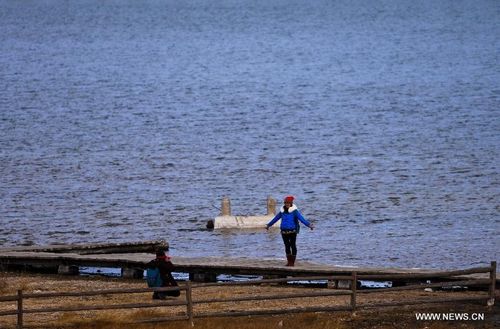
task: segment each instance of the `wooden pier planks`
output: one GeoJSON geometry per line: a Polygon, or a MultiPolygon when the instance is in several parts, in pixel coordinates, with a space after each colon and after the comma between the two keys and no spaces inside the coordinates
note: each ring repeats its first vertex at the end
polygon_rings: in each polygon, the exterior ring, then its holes
{"type": "MultiPolygon", "coordinates": [[[[201,257],[195,258],[173,257],[172,261],[176,267],[175,271],[193,274],[207,274],[215,276],[220,274],[237,275],[282,276],[314,276],[337,275],[350,275],[355,271],[361,280],[365,278],[371,280],[385,280],[389,281],[393,278],[429,277],[436,273],[450,274],[450,271],[444,271],[425,269],[384,268],[366,267],[354,267],[319,264],[302,261],[298,261],[294,267],[286,267],[283,260],[250,259],[244,258],[239,259],[222,257],[201,257]]],[[[155,257],[154,252],[158,247],[168,249],[168,244],[164,241],[150,241],[134,243],[54,246],[40,247],[27,247],[0,249],[0,266],[6,268],[11,265],[20,266],[70,266],[103,267],[129,269],[143,269],[146,263],[155,257]]]]}
{"type": "MultiPolygon", "coordinates": [[[[295,267],[286,267],[283,260],[237,259],[208,257],[200,258],[173,257],[172,261],[175,265],[177,272],[196,273],[209,273],[238,275],[285,275],[294,276],[313,275],[317,276],[324,275],[336,275],[349,274],[355,271],[360,275],[376,275],[399,274],[416,274],[429,273],[433,271],[420,269],[411,269],[356,267],[348,267],[301,262],[297,262],[295,267]]],[[[0,252],[0,265],[65,265],[122,268],[144,268],[145,264],[155,257],[153,253],[131,253],[84,255],[72,253],[61,253],[18,251],[0,252]]]]}

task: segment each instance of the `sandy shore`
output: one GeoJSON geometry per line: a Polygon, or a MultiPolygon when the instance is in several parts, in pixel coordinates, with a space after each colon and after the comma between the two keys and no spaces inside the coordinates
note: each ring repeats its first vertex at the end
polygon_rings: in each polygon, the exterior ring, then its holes
{"type": "MultiPolygon", "coordinates": [[[[500,325],[498,301],[494,307],[486,307],[484,302],[456,302],[440,305],[410,306],[361,310],[354,314],[348,312],[319,313],[257,317],[234,317],[215,319],[195,319],[195,327],[202,328],[374,328],[494,328],[500,325]],[[469,318],[476,314],[484,314],[484,321],[416,321],[416,312],[468,314],[469,318]]],[[[85,291],[108,289],[143,288],[146,284],[140,280],[126,280],[119,278],[66,276],[3,272],[0,276],[0,296],[15,295],[19,289],[26,293],[85,291]]],[[[80,328],[123,328],[123,323],[144,319],[180,315],[185,312],[185,306],[174,306],[143,309],[29,314],[25,315],[25,325],[43,328],[58,328],[70,325],[80,328]]],[[[349,304],[349,296],[328,296],[330,297],[301,298],[282,300],[208,304],[199,304],[194,306],[194,312],[199,313],[214,311],[263,310],[318,306],[340,306],[349,304]]],[[[62,306],[140,303],[151,302],[151,293],[139,293],[84,297],[62,297],[46,299],[26,299],[24,305],[25,309],[62,306]]],[[[325,288],[295,287],[279,285],[268,285],[264,286],[244,286],[206,287],[193,290],[193,300],[238,296],[269,295],[315,291],[324,291],[325,288]]],[[[468,291],[455,291],[451,292],[439,291],[428,292],[416,291],[368,294],[358,296],[358,304],[363,305],[389,301],[416,300],[433,296],[437,298],[446,297],[461,297],[482,295],[486,292],[468,291]]],[[[186,321],[143,326],[147,328],[191,328],[186,321]]],[[[0,320],[0,328],[14,328],[16,316],[2,316],[0,320]]],[[[15,310],[15,302],[1,302],[0,311],[15,310]]],[[[183,294],[177,299],[184,300],[183,294]]],[[[139,327],[134,324],[131,328],[139,327]]]]}

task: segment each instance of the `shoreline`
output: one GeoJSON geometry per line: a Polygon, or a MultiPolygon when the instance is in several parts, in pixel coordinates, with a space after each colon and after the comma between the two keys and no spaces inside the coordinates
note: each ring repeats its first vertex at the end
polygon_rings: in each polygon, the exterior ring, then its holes
{"type": "MultiPolygon", "coordinates": [[[[385,328],[454,328],[458,325],[463,328],[494,328],[500,321],[499,303],[492,307],[486,307],[484,303],[470,302],[465,303],[455,302],[442,305],[431,305],[407,306],[361,310],[355,312],[311,313],[292,315],[263,316],[195,319],[195,326],[201,328],[229,328],[230,323],[232,328],[275,328],[281,326],[291,328],[385,328]],[[485,321],[416,321],[415,312],[445,313],[450,312],[471,314],[476,313],[484,313],[485,321]]],[[[12,272],[0,272],[0,296],[14,295],[20,289],[29,293],[65,292],[128,288],[142,288],[146,287],[145,280],[87,276],[68,276],[12,272]]],[[[79,328],[119,328],[124,322],[164,315],[171,316],[183,311],[182,307],[154,308],[148,310],[137,310],[93,311],[58,313],[48,313],[27,315],[25,324],[35,325],[39,328],[61,328],[71,324],[79,328]]],[[[192,296],[196,299],[264,294],[269,295],[286,292],[313,290],[318,288],[293,287],[273,285],[259,286],[252,285],[243,287],[203,287],[192,296]]],[[[151,300],[150,293],[129,295],[110,295],[103,298],[96,297],[74,298],[56,298],[49,300],[28,300],[26,307],[42,308],[48,306],[65,305],[73,303],[79,304],[118,304],[141,300],[147,302],[151,300]]],[[[448,294],[459,297],[474,295],[475,291],[464,291],[448,292],[440,291],[428,292],[427,291],[395,292],[360,297],[360,302],[367,303],[386,301],[417,300],[422,297],[434,295],[438,297],[448,294]]],[[[307,301],[294,299],[286,301],[267,301],[248,303],[240,305],[229,305],[231,309],[258,309],[285,308],[290,306],[301,307],[307,301]]],[[[307,302],[320,306],[329,305],[341,305],[346,302],[346,298],[333,297],[319,297],[307,302]]],[[[146,328],[189,328],[187,320],[150,325],[139,326],[146,328]]],[[[0,320],[2,327],[15,326],[15,316],[2,316],[0,320]]],[[[210,310],[226,310],[227,306],[216,304],[210,306],[210,310]]],[[[208,311],[207,304],[194,305],[199,312],[208,311]]],[[[10,309],[8,303],[2,302],[0,306],[0,312],[10,309]]],[[[496,295],[497,301],[500,294],[497,288],[496,295]]]]}

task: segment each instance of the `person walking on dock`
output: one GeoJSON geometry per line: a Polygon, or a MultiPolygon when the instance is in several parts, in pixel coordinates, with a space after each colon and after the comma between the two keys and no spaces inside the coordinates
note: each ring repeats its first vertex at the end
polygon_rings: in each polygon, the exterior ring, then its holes
{"type": "Polygon", "coordinates": [[[266,230],[273,225],[281,218],[281,226],[280,224],[281,233],[285,247],[287,262],[286,266],[294,266],[297,254],[296,239],[298,232],[299,234],[300,226],[299,221],[301,222],[312,230],[314,229],[314,225],[304,218],[297,208],[293,203],[294,197],[292,196],[287,196],[284,200],[284,205],[279,212],[266,226],[266,230]]]}
{"type": "MultiPolygon", "coordinates": [[[[146,264],[147,272],[147,277],[148,285],[152,287],[174,287],[178,286],[177,282],[173,277],[171,272],[174,270],[174,266],[170,259],[163,250],[156,251],[156,259],[153,260],[146,264]]],[[[175,290],[171,291],[160,292],[156,291],[153,294],[153,299],[164,299],[168,296],[176,297],[180,296],[180,290],[175,290]]]]}

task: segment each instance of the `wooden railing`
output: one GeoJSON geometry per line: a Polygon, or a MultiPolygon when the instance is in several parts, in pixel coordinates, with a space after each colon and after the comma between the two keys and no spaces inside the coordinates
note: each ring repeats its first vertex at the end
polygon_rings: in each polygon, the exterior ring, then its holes
{"type": "Polygon", "coordinates": [[[294,277],[238,282],[193,284],[189,281],[175,288],[147,288],[103,290],[80,292],[38,293],[25,293],[19,289],[17,295],[9,296],[0,296],[0,302],[16,302],[18,309],[0,312],[0,317],[7,316],[17,316],[17,328],[23,328],[24,315],[38,313],[70,312],[98,310],[137,309],[176,306],[186,306],[186,311],[184,315],[142,320],[137,322],[155,322],[175,320],[188,320],[192,323],[194,318],[213,317],[263,315],[333,311],[353,311],[364,308],[375,308],[389,306],[481,300],[486,301],[488,306],[494,305],[495,297],[496,271],[496,262],[491,262],[490,267],[480,267],[465,270],[416,274],[359,275],[353,271],[350,276],[330,276],[294,277]],[[278,294],[270,296],[248,296],[225,298],[219,298],[193,299],[192,293],[194,289],[214,286],[218,287],[271,284],[301,281],[321,281],[335,281],[342,280],[350,282],[350,289],[344,290],[329,289],[324,291],[298,293],[278,294]],[[99,296],[117,294],[131,294],[151,292],[155,291],[162,292],[172,291],[175,290],[185,291],[185,299],[137,303],[55,307],[33,308],[25,308],[23,304],[26,299],[48,299],[58,297],[80,297],[99,296]],[[223,310],[225,311],[196,313],[193,306],[198,304],[231,303],[270,300],[281,300],[297,298],[308,298],[334,296],[341,296],[343,295],[350,296],[350,304],[343,306],[317,306],[299,308],[241,311],[223,310]],[[472,296],[456,298],[429,298],[424,300],[412,301],[405,300],[401,301],[367,304],[358,304],[357,297],[364,294],[416,290],[421,290],[427,288],[445,288],[455,286],[488,286],[488,293],[480,296],[472,296]],[[405,279],[448,278],[477,273],[489,273],[489,279],[471,279],[456,281],[439,282],[378,289],[358,290],[357,285],[358,280],[386,280],[405,279]]]}

